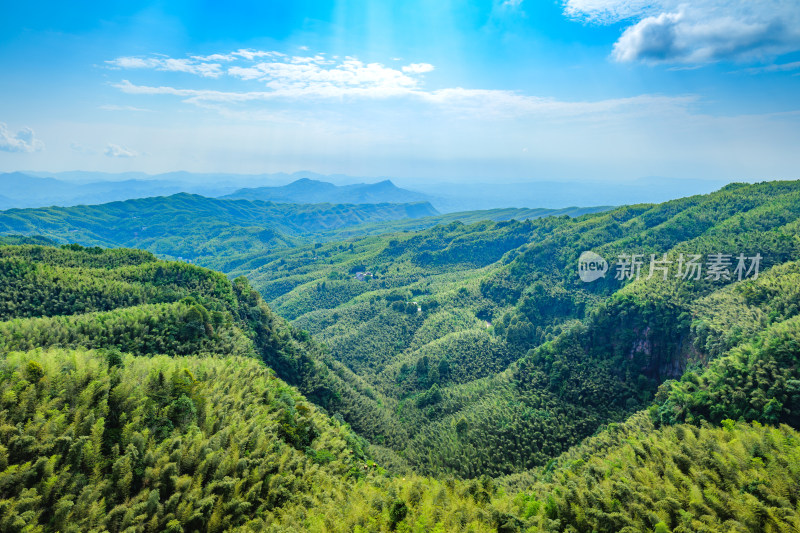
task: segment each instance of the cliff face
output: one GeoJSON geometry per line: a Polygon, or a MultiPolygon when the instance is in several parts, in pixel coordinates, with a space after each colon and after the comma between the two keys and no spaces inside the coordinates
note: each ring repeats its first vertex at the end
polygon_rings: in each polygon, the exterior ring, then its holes
{"type": "Polygon", "coordinates": [[[710,357],[697,349],[694,344],[695,336],[689,331],[674,331],[676,342],[671,338],[667,343],[657,335],[650,326],[643,330],[634,332],[637,336],[631,344],[627,359],[644,361],[639,370],[645,375],[660,382],[669,379],[678,379],[690,364],[706,364],[710,357]]]}

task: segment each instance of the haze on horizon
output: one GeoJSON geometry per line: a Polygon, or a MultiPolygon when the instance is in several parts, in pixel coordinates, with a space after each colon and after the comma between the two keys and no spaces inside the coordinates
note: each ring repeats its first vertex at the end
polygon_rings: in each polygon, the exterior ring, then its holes
{"type": "Polygon", "coordinates": [[[299,1],[290,3],[237,1],[197,8],[192,2],[49,2],[8,4],[0,24],[0,170],[143,172],[152,174],[179,170],[254,174],[306,170],[327,174],[413,178],[529,180],[627,180],[645,176],[742,181],[798,178],[800,119],[800,6],[793,0],[699,0],[688,5],[677,0],[489,0],[464,3],[411,1],[299,1]]]}

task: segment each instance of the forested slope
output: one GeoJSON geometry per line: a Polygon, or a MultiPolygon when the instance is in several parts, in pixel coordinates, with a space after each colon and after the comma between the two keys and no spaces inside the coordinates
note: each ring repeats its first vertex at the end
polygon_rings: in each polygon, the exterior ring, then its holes
{"type": "Polygon", "coordinates": [[[368,382],[376,398],[393,414],[393,431],[374,425],[358,428],[373,442],[390,446],[418,469],[469,476],[510,473],[539,465],[592,433],[605,422],[618,421],[652,401],[660,382],[681,376],[686,368],[699,367],[766,328],[779,317],[793,314],[791,300],[777,295],[796,286],[789,262],[799,256],[800,182],[768,182],[754,185],[734,184],[712,194],[653,205],[629,206],[577,218],[553,217],[535,220],[443,225],[419,232],[365,237],[341,243],[327,243],[241,265],[242,270],[276,310],[331,348],[332,356],[368,382]],[[611,263],[606,277],[589,284],[577,278],[578,256],[585,250],[594,250],[611,263]],[[621,254],[643,257],[640,279],[615,279],[621,254]],[[676,277],[682,256],[701,255],[702,276],[676,277]],[[727,276],[707,279],[710,257],[719,253],[731,255],[727,276]],[[752,271],[740,282],[735,271],[739,254],[750,267],[754,256],[760,256],[758,281],[752,271]],[[650,257],[671,262],[666,280],[658,269],[649,280],[650,257]],[[358,270],[372,273],[363,282],[353,278],[358,270]]]}
{"type": "Polygon", "coordinates": [[[48,236],[62,243],[69,242],[110,247],[135,247],[173,258],[182,257],[211,266],[221,264],[227,258],[247,253],[265,253],[271,250],[292,247],[309,240],[307,236],[326,231],[365,223],[428,216],[438,213],[428,203],[357,205],[312,204],[301,205],[242,200],[222,200],[184,193],[169,196],[139,199],[86,206],[15,209],[0,212],[0,233],[48,236]]]}
{"type": "Polygon", "coordinates": [[[390,416],[378,407],[370,390],[357,376],[334,360],[304,332],[291,326],[271,312],[262,299],[242,277],[231,282],[222,274],[182,262],[159,261],[150,253],[138,250],[89,248],[71,245],[61,247],[27,246],[0,246],[0,325],[0,349],[21,350],[44,347],[115,349],[137,354],[215,354],[248,355],[261,359],[278,373],[281,378],[302,390],[317,403],[352,420],[371,420],[377,427],[390,416]]]}
{"type": "Polygon", "coordinates": [[[393,382],[401,391],[392,397],[387,373],[371,384],[348,367],[363,373],[382,358],[341,363],[302,332],[273,314],[247,282],[184,263],[161,261],[142,251],[28,245],[0,246],[0,527],[5,531],[539,531],[795,531],[799,526],[800,436],[797,432],[799,342],[797,263],[774,265],[755,280],[708,286],[679,299],[682,287],[650,280],[631,283],[587,312],[586,318],[565,323],[562,332],[501,370],[474,381],[470,375],[485,368],[472,359],[489,352],[499,361],[512,360],[514,347],[490,327],[458,332],[459,326],[476,319],[469,306],[481,285],[451,295],[462,306],[432,322],[457,330],[443,337],[429,321],[447,301],[412,312],[391,308],[398,300],[365,302],[364,316],[382,307],[404,320],[423,320],[410,337],[408,352],[391,366],[410,378],[393,382]],[[667,300],[685,316],[686,338],[669,346],[656,334],[667,300]],[[369,446],[335,412],[380,435],[388,448],[369,446]],[[674,374],[675,366],[660,366],[673,351],[692,371],[657,388],[660,376],[674,374]],[[425,478],[404,469],[403,460],[441,475],[425,478]],[[576,437],[571,430],[598,434],[560,455],[576,437]],[[645,322],[656,332],[643,340],[630,332],[645,322]],[[407,448],[398,445],[413,425],[421,428],[407,448]],[[441,365],[441,355],[460,351],[460,361],[441,365]],[[651,348],[629,355],[630,340],[651,348]],[[622,424],[605,424],[647,406],[622,424]],[[486,473],[519,472],[507,478],[487,478],[486,473]],[[446,472],[476,477],[461,481],[446,472]],[[429,383],[437,375],[451,381],[429,383]]]}
{"type": "MultiPolygon", "coordinates": [[[[279,252],[239,253],[222,242],[223,253],[218,259],[231,275],[243,274],[277,311],[323,344],[286,357],[275,351],[266,359],[278,375],[334,414],[338,413],[390,460],[428,472],[448,472],[462,476],[502,475],[537,466],[588,436],[604,423],[623,420],[627,415],[650,404],[661,381],[680,377],[687,367],[701,366],[769,325],[771,291],[758,311],[743,298],[737,279],[675,279],[679,256],[701,255],[703,264],[714,252],[763,258],[759,266],[762,277],[800,254],[797,231],[800,202],[799,182],[769,182],[755,185],[733,184],[715,193],[654,205],[627,206],[596,214],[466,224],[454,222],[429,229],[310,244],[279,252]],[[587,284],[577,278],[577,258],[585,250],[595,251],[612,262],[606,277],[587,284]],[[639,254],[643,259],[641,279],[615,280],[618,255],[639,254]],[[650,255],[672,262],[671,276],[647,279],[650,255]],[[757,320],[730,326],[720,323],[730,317],[756,312],[757,320]],[[357,272],[366,272],[363,281],[354,278],[357,272]]],[[[120,278],[104,289],[104,276],[92,276],[98,291],[120,291],[127,305],[158,304],[120,278]]],[[[32,322],[30,331],[90,330],[78,319],[32,322]]],[[[34,292],[71,283],[67,274],[53,271],[37,282],[34,292]]],[[[183,196],[173,199],[168,213],[184,203],[188,214],[200,197],[183,196]]],[[[769,277],[780,287],[793,287],[791,272],[769,277]]],[[[237,343],[222,324],[208,323],[229,338],[225,351],[237,343]]],[[[48,305],[67,307],[72,296],[57,296],[48,305]]],[[[296,330],[291,341],[302,345],[308,338],[296,330]]],[[[212,350],[194,339],[190,350],[212,350]]],[[[143,346],[152,354],[166,346],[143,346]]],[[[154,238],[153,247],[164,246],[162,239],[154,238]]],[[[113,322],[115,314],[96,316],[113,322]]],[[[85,311],[107,311],[97,305],[85,311]]],[[[130,339],[139,335],[132,325],[130,339]]],[[[260,305],[254,294],[250,306],[260,305]]]]}

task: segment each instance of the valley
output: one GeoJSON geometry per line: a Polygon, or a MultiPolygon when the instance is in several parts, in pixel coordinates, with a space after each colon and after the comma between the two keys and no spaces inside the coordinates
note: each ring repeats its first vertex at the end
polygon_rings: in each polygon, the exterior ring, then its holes
{"type": "Polygon", "coordinates": [[[444,531],[600,530],[790,530],[797,525],[798,455],[800,267],[800,184],[788,181],[730,185],[709,195],[572,214],[519,209],[437,216],[425,204],[301,205],[213,199],[184,195],[86,207],[13,210],[0,213],[0,275],[0,348],[5,358],[4,493],[6,523],[75,524],[121,531],[137,523],[149,529],[382,530],[416,527],[444,531]],[[636,254],[677,263],[680,255],[721,253],[763,258],[758,275],[728,277],[614,276],[621,256],[636,254]],[[577,277],[578,256],[587,249],[610,260],[609,275],[587,284],[577,277]],[[129,248],[139,244],[168,257],[181,252],[224,273],[129,248]],[[221,443],[239,443],[219,457],[216,474],[201,465],[221,443]],[[67,443],[79,438],[94,450],[82,464],[67,443]],[[144,220],[154,233],[140,241],[129,233],[144,220]],[[251,236],[268,230],[281,237],[256,245],[251,236]],[[40,511],[57,503],[68,513],[49,516],[40,511]],[[211,413],[239,406],[245,418],[211,413]],[[111,407],[144,402],[144,412],[111,407]],[[53,435],[36,446],[25,435],[53,435]],[[34,479],[61,479],[50,489],[34,479]],[[342,499],[356,489],[362,503],[342,499]],[[85,506],[103,499],[103,512],[85,506]],[[126,384],[149,379],[140,391],[126,384]],[[254,430],[255,419],[272,437],[254,430]],[[44,468],[50,478],[30,477],[44,468]]]}

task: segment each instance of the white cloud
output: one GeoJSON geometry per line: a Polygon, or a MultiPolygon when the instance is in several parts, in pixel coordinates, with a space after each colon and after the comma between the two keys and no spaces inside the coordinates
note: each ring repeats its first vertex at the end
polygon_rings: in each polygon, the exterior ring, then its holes
{"type": "MultiPolygon", "coordinates": [[[[388,99],[403,99],[406,111],[413,104],[426,113],[432,108],[456,120],[487,119],[515,120],[522,117],[534,117],[549,120],[578,121],[596,121],[612,116],[652,116],[659,113],[683,114],[697,99],[692,96],[671,97],[650,95],[594,101],[568,101],[525,95],[513,91],[472,89],[457,87],[427,89],[421,82],[424,75],[435,67],[427,63],[414,63],[400,67],[388,67],[379,63],[365,63],[354,57],[346,56],[342,59],[328,59],[322,54],[292,57],[254,50],[242,50],[229,54],[235,58],[223,72],[229,80],[242,82],[242,91],[228,84],[225,89],[142,84],[124,80],[113,85],[124,93],[139,95],[166,95],[180,98],[183,102],[243,120],[275,122],[277,107],[269,102],[295,103],[303,106],[312,102],[345,104],[349,102],[365,103],[388,99]]],[[[158,66],[170,58],[158,57],[158,66]]]]}
{"type": "Polygon", "coordinates": [[[241,92],[191,89],[183,89],[167,86],[154,86],[134,85],[128,79],[114,86],[129,94],[148,95],[171,95],[184,98],[184,102],[221,111],[225,110],[218,105],[236,105],[280,99],[331,98],[341,98],[347,96],[375,99],[394,97],[410,99],[419,103],[436,106],[440,110],[464,117],[499,118],[511,118],[524,116],[557,117],[564,119],[591,119],[613,113],[620,115],[636,115],[674,111],[683,111],[697,100],[692,96],[680,96],[674,97],[647,95],[609,100],[574,102],[524,95],[511,91],[453,88],[426,91],[416,87],[399,87],[389,88],[384,86],[359,88],[338,87],[331,85],[316,85],[312,87],[290,87],[267,91],[257,91],[241,92]]]}
{"type": "Polygon", "coordinates": [[[205,56],[190,56],[195,60],[205,62],[229,62],[234,60],[236,58],[231,54],[213,54],[205,56]]]}
{"type": "Polygon", "coordinates": [[[282,53],[275,51],[260,51],[249,49],[242,49],[231,53],[230,56],[235,56],[251,61],[257,58],[270,57],[286,57],[286,55],[282,53]]]}
{"type": "Polygon", "coordinates": [[[294,61],[290,63],[282,62],[261,63],[248,68],[233,68],[228,71],[230,75],[244,79],[257,79],[265,83],[268,88],[278,91],[298,91],[304,94],[328,94],[338,96],[350,89],[357,91],[368,90],[378,93],[386,91],[391,92],[401,88],[411,88],[417,86],[418,80],[398,70],[386,67],[378,63],[365,64],[355,59],[346,59],[331,67],[313,59],[307,62],[294,61]]]}
{"type": "Polygon", "coordinates": [[[407,73],[420,74],[430,72],[434,70],[434,66],[428,63],[413,63],[402,67],[402,71],[407,73]]]}
{"type": "Polygon", "coordinates": [[[782,54],[800,50],[800,6],[796,0],[696,0],[689,2],[682,0],[565,0],[564,9],[565,15],[587,22],[605,24],[628,22],[628,26],[614,45],[612,57],[620,62],[641,61],[651,63],[679,63],[702,64],[721,61],[760,62],[769,61],[782,54]]]}
{"type": "Polygon", "coordinates": [[[649,17],[626,29],[614,46],[613,57],[618,61],[632,61],[641,59],[654,60],[664,60],[691,52],[685,46],[678,42],[679,38],[677,34],[680,29],[679,24],[683,16],[675,13],[662,13],[655,17],[649,17]]]}
{"type": "Polygon", "coordinates": [[[341,86],[330,83],[314,83],[314,84],[270,82],[268,91],[250,91],[244,92],[197,89],[185,89],[168,86],[157,86],[136,85],[127,80],[112,85],[128,94],[163,95],[171,95],[184,97],[186,103],[198,104],[213,103],[242,103],[280,99],[289,99],[298,100],[304,98],[339,99],[347,97],[356,98],[378,99],[407,96],[417,94],[412,89],[399,86],[373,86],[355,87],[341,86]]]}
{"type": "Polygon", "coordinates": [[[694,96],[678,96],[674,97],[651,95],[593,101],[567,101],[550,98],[524,95],[511,91],[453,88],[433,91],[429,93],[419,93],[424,100],[442,106],[448,110],[472,116],[501,118],[528,117],[549,118],[563,120],[594,120],[598,117],[607,117],[613,115],[617,117],[659,114],[669,111],[681,113],[698,100],[694,96]]]}
{"type": "Polygon", "coordinates": [[[639,16],[657,11],[658,0],[565,0],[564,5],[564,11],[567,16],[581,20],[604,24],[615,23],[635,16],[639,16]]]}
{"type": "MultiPolygon", "coordinates": [[[[379,63],[365,63],[354,57],[336,58],[329,59],[323,54],[290,57],[278,52],[250,50],[243,49],[229,54],[213,54],[209,56],[194,56],[190,59],[175,59],[163,56],[141,57],[121,57],[106,62],[110,67],[120,69],[147,69],[160,71],[187,72],[203,77],[217,78],[223,76],[244,81],[259,81],[269,90],[238,96],[239,100],[261,99],[271,97],[293,97],[306,96],[330,98],[339,98],[347,96],[381,98],[394,96],[418,88],[422,75],[433,70],[434,66],[427,63],[417,63],[398,68],[388,67],[379,63]],[[224,69],[218,61],[223,57],[228,64],[224,69]]],[[[191,90],[162,91],[199,100],[207,99],[212,93],[202,90],[195,91],[191,90]]],[[[131,93],[128,81],[116,86],[131,93]]]]}
{"type": "Polygon", "coordinates": [[[205,61],[204,58],[180,59],[153,57],[144,58],[138,57],[121,57],[106,62],[111,68],[128,69],[153,69],[161,71],[177,72],[181,72],[198,75],[205,77],[216,78],[222,75],[223,72],[221,64],[205,61]]]}
{"type": "Polygon", "coordinates": [[[124,146],[117,145],[112,143],[108,143],[105,149],[104,154],[109,157],[118,158],[131,158],[139,156],[139,153],[124,146]]]}
{"type": "Polygon", "coordinates": [[[108,60],[104,62],[113,68],[125,69],[148,68],[157,68],[160,64],[160,60],[153,58],[125,57],[120,57],[113,60],[108,60]]]}
{"type": "Polygon", "coordinates": [[[5,123],[0,123],[0,151],[24,153],[31,153],[39,151],[44,148],[44,143],[35,137],[34,131],[29,128],[23,128],[15,133],[9,131],[5,123]]]}

